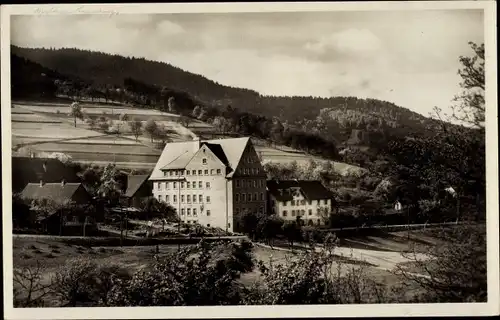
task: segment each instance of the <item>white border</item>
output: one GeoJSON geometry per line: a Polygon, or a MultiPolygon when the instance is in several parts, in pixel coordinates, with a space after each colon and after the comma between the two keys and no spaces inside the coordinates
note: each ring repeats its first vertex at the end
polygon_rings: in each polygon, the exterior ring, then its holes
{"type": "Polygon", "coordinates": [[[2,106],[1,110],[2,128],[2,168],[4,276],[4,307],[6,319],[71,319],[75,318],[106,319],[175,318],[243,318],[250,317],[348,317],[417,316],[431,316],[496,315],[500,313],[499,282],[499,244],[498,185],[497,88],[496,69],[496,1],[447,1],[381,2],[311,3],[206,3],[144,4],[103,4],[19,5],[1,6],[1,64],[2,106]],[[67,308],[13,309],[12,292],[12,222],[8,213],[11,209],[11,147],[10,78],[10,15],[57,14],[109,14],[167,13],[266,12],[323,11],[369,11],[392,10],[422,10],[424,9],[484,9],[486,60],[486,136],[487,150],[486,155],[487,195],[488,303],[432,304],[335,305],[331,306],[320,305],[278,306],[178,307],[130,307],[108,308],[67,308]]]}

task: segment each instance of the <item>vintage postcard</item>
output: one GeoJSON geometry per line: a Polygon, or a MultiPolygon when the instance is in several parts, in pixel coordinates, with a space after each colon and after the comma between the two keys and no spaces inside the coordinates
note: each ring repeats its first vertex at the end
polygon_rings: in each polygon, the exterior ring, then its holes
{"type": "Polygon", "coordinates": [[[493,1],[350,2],[326,3],[222,3],[13,5],[1,7],[2,161],[4,297],[5,319],[62,319],[314,317],[495,315],[499,312],[499,262],[496,5],[493,1]]]}

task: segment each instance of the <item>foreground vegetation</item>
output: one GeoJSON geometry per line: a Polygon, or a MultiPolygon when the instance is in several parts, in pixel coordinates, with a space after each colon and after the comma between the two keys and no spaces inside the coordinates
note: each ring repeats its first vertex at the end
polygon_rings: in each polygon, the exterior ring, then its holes
{"type": "Polygon", "coordinates": [[[135,254],[123,251],[138,249],[82,248],[51,244],[45,248],[55,251],[73,250],[84,254],[60,263],[52,263],[46,258],[47,263],[18,264],[14,276],[14,299],[16,307],[27,307],[56,306],[61,307],[86,306],[166,306],[260,304],[320,304],[430,302],[475,302],[486,301],[486,261],[485,230],[470,226],[439,230],[433,233],[444,241],[438,246],[429,247],[427,253],[433,258],[425,264],[415,257],[412,269],[401,266],[392,271],[393,277],[398,277],[399,281],[390,283],[373,276],[369,267],[343,262],[336,255],[338,240],[330,234],[321,246],[311,244],[310,249],[298,251],[294,255],[280,257],[280,251],[274,251],[271,259],[265,257],[248,242],[228,243],[206,243],[202,241],[197,245],[178,248],[161,249],[161,254],[152,248],[145,248],[135,254]],[[312,250],[320,246],[322,250],[312,250]]]}

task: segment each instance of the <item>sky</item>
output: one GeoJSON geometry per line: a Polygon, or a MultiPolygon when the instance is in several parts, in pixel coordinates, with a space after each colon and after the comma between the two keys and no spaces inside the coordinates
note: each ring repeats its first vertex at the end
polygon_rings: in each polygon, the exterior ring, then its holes
{"type": "Polygon", "coordinates": [[[86,15],[49,15],[13,16],[11,22],[11,43],[18,46],[54,48],[73,47],[166,62],[191,72],[203,75],[222,84],[252,89],[266,95],[351,96],[386,100],[427,116],[435,105],[447,111],[454,96],[460,92],[458,70],[460,66],[458,59],[460,55],[473,55],[468,42],[484,43],[483,10],[455,10],[413,11],[331,12],[207,13],[86,15]]]}

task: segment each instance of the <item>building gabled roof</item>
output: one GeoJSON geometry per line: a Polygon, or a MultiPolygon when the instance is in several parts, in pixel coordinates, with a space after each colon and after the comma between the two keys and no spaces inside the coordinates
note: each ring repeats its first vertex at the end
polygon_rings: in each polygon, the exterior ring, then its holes
{"type": "Polygon", "coordinates": [[[36,183],[42,180],[48,183],[54,183],[64,180],[68,183],[73,183],[80,182],[80,179],[74,169],[66,165],[58,159],[50,158],[13,157],[12,158],[12,184],[13,192],[19,192],[23,190],[28,183],[36,183]]]}
{"type": "Polygon", "coordinates": [[[205,140],[203,141],[197,140],[181,142],[167,143],[149,179],[150,180],[155,180],[162,179],[164,176],[161,170],[170,169],[183,169],[189,162],[200,148],[202,145],[206,145],[220,160],[226,167],[230,168],[228,176],[232,175],[237,167],[250,138],[245,137],[243,138],[233,138],[223,139],[205,140]]]}
{"type": "Polygon", "coordinates": [[[298,188],[305,198],[309,200],[332,199],[333,195],[320,181],[314,180],[271,180],[267,182],[267,188],[270,193],[279,201],[289,201],[293,199],[293,197],[288,191],[294,188],[298,188]]]}
{"type": "Polygon", "coordinates": [[[127,178],[127,188],[124,195],[126,197],[133,197],[138,190],[140,189],[143,184],[148,182],[149,175],[129,175],[127,178]]]}
{"type": "Polygon", "coordinates": [[[80,183],[67,183],[63,184],[60,182],[56,183],[45,183],[41,186],[40,183],[29,183],[20,194],[23,199],[35,199],[50,198],[58,203],[62,203],[66,201],[71,201],[74,195],[79,188],[84,186],[80,183]]]}

